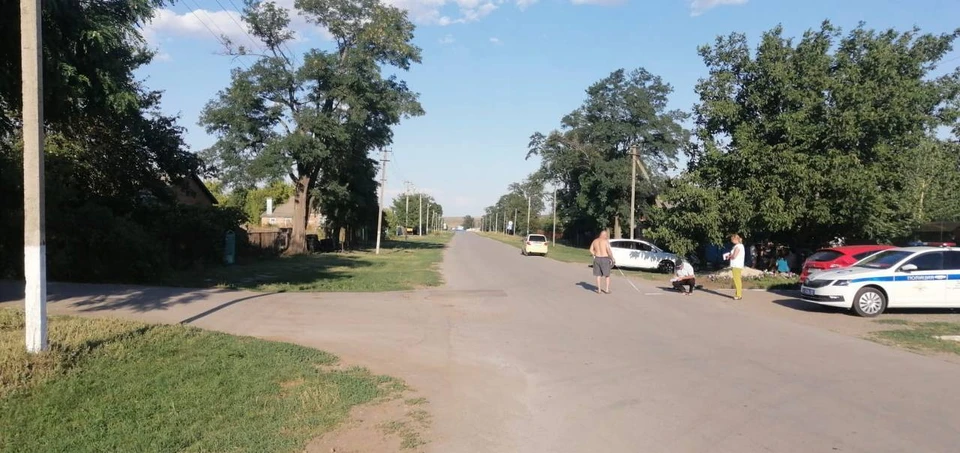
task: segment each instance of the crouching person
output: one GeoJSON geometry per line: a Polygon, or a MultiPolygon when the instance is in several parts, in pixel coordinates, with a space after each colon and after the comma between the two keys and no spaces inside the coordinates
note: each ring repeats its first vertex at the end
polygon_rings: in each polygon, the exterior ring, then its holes
{"type": "Polygon", "coordinates": [[[678,258],[675,263],[675,277],[671,280],[673,288],[689,296],[693,291],[696,285],[696,281],[693,268],[691,264],[682,258],[678,258]]]}

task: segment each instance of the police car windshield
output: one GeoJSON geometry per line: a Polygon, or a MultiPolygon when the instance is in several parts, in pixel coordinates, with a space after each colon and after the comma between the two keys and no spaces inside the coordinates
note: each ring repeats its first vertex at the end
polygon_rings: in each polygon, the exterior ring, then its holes
{"type": "Polygon", "coordinates": [[[893,250],[886,251],[883,251],[869,257],[855,264],[854,267],[859,267],[875,269],[887,269],[900,262],[912,254],[912,252],[893,250]]]}

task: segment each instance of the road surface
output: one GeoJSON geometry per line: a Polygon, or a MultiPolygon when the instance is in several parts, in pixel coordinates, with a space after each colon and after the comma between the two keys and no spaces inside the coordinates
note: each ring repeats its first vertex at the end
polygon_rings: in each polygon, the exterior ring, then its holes
{"type": "Polygon", "coordinates": [[[187,322],[200,327],[303,344],[336,353],[346,361],[402,378],[429,399],[434,418],[429,450],[443,453],[564,452],[955,452],[960,434],[960,365],[894,349],[811,326],[737,310],[738,302],[708,292],[685,298],[662,290],[650,282],[638,282],[639,292],[617,278],[611,295],[594,295],[590,268],[521,255],[517,249],[467,232],[455,235],[443,264],[447,285],[442,289],[390,294],[262,294],[242,292],[71,286],[55,287],[50,311],[123,316],[162,322],[187,322]]]}

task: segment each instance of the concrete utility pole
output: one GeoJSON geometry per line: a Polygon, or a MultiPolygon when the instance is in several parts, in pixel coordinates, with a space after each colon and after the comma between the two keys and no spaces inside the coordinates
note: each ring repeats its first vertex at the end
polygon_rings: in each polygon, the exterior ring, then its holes
{"type": "Polygon", "coordinates": [[[499,212],[495,212],[495,217],[493,225],[493,232],[499,232],[499,212]]]}
{"type": "Polygon", "coordinates": [[[640,157],[636,145],[631,145],[630,151],[631,159],[631,172],[632,176],[631,181],[631,200],[630,223],[630,238],[634,240],[635,232],[635,206],[636,184],[636,171],[638,167],[640,169],[645,179],[649,181],[650,178],[645,167],[639,157],[640,157]]]}
{"type": "Polygon", "coordinates": [[[531,234],[530,224],[531,206],[532,197],[530,197],[528,193],[527,196],[528,200],[527,223],[527,229],[526,227],[527,233],[525,234],[531,234]]]}
{"type": "Polygon", "coordinates": [[[403,232],[405,239],[407,236],[407,229],[409,225],[409,199],[410,187],[411,183],[409,181],[405,181],[405,201],[406,205],[405,210],[404,233],[403,232]]]}
{"type": "Polygon", "coordinates": [[[421,236],[423,235],[423,212],[422,193],[420,193],[419,196],[419,206],[418,213],[419,217],[418,230],[418,235],[421,236]]]}
{"type": "Polygon", "coordinates": [[[630,148],[631,162],[631,200],[630,223],[630,238],[631,240],[635,239],[635,206],[636,184],[636,177],[637,157],[636,146],[632,144],[630,148]]]}
{"type": "Polygon", "coordinates": [[[513,220],[513,228],[511,234],[515,236],[516,235],[517,223],[518,208],[515,208],[515,214],[513,220]]]}
{"type": "Polygon", "coordinates": [[[556,185],[554,185],[553,200],[553,234],[552,238],[553,246],[556,246],[556,235],[557,213],[557,190],[556,185]]]}
{"type": "Polygon", "coordinates": [[[431,205],[428,201],[427,210],[427,225],[425,226],[426,230],[426,233],[429,235],[432,226],[433,218],[430,213],[431,207],[431,205]]]}
{"type": "Polygon", "coordinates": [[[380,250],[382,231],[382,222],[384,207],[384,197],[387,175],[386,166],[388,161],[387,156],[388,152],[385,148],[382,152],[381,163],[381,169],[382,173],[381,178],[379,202],[379,209],[377,223],[377,229],[376,234],[377,234],[375,254],[379,254],[380,250]]]}
{"type": "Polygon", "coordinates": [[[47,300],[45,225],[44,155],[43,151],[42,70],[41,2],[37,0],[20,0],[21,26],[21,47],[23,118],[24,221],[25,328],[27,352],[37,353],[48,349],[46,304],[47,300]]]}

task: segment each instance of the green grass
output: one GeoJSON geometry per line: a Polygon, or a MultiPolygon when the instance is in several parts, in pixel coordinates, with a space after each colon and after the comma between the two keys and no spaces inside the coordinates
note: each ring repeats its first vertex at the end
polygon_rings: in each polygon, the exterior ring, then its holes
{"type": "Polygon", "coordinates": [[[422,237],[412,237],[408,240],[390,240],[383,242],[379,256],[370,250],[341,253],[325,253],[267,259],[205,270],[181,273],[165,278],[158,283],[170,286],[193,287],[197,288],[216,287],[274,292],[293,291],[332,292],[373,292],[407,290],[442,285],[442,279],[439,268],[445,246],[452,236],[447,233],[422,237]]]}
{"type": "Polygon", "coordinates": [[[150,325],[118,320],[51,317],[49,327],[50,351],[30,356],[24,351],[23,313],[0,308],[0,452],[70,451],[75,453],[113,451],[136,452],[291,452],[302,451],[308,441],[336,427],[347,418],[351,407],[384,398],[404,386],[398,381],[359,369],[335,370],[336,357],[323,352],[293,345],[203,331],[191,327],[150,325]]]}
{"type": "Polygon", "coordinates": [[[960,323],[936,322],[929,322],[919,323],[893,319],[877,321],[884,324],[893,325],[905,325],[906,329],[885,330],[872,333],[867,338],[877,342],[920,352],[934,352],[960,354],[960,342],[948,340],[942,340],[935,337],[950,335],[960,335],[960,323]]]}

